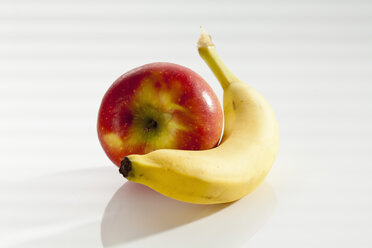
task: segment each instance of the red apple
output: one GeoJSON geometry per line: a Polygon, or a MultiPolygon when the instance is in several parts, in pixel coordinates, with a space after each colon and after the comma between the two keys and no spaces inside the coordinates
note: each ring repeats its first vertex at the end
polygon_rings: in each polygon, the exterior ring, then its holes
{"type": "Polygon", "coordinates": [[[157,62],[138,67],[124,74],[113,83],[104,96],[99,110],[97,127],[99,140],[104,150],[113,163],[119,166],[122,159],[129,154],[144,154],[157,149],[166,148],[189,150],[200,150],[213,148],[217,145],[220,138],[223,126],[223,112],[217,97],[209,85],[195,72],[185,67],[171,63],[157,62]]]}

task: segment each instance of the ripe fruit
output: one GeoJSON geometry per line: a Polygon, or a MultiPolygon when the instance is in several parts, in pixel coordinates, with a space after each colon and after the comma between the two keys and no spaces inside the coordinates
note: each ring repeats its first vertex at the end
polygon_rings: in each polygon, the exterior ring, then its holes
{"type": "Polygon", "coordinates": [[[202,33],[198,43],[199,53],[216,76],[224,90],[224,103],[225,125],[224,133],[221,143],[218,147],[204,151],[187,151],[168,149],[162,149],[143,155],[130,155],[124,158],[119,171],[129,180],[144,184],[167,196],[183,201],[204,204],[229,202],[237,200],[254,190],[263,180],[271,168],[277,153],[278,145],[278,126],[273,110],[261,94],[234,76],[228,69],[217,54],[214,46],[208,34],[202,33]]]}
{"type": "Polygon", "coordinates": [[[104,150],[113,163],[120,167],[120,161],[126,156],[132,154],[144,154],[160,148],[169,148],[189,150],[209,149],[216,146],[221,136],[223,124],[223,112],[218,99],[210,87],[198,74],[187,68],[176,64],[158,62],[136,68],[126,73],[117,79],[108,90],[103,98],[99,111],[97,129],[100,142],[104,150]]]}

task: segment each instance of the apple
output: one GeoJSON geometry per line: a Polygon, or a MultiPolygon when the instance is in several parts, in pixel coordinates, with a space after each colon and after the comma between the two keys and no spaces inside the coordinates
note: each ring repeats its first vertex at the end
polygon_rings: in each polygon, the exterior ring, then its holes
{"type": "Polygon", "coordinates": [[[99,140],[105,152],[112,162],[119,167],[122,159],[126,156],[132,154],[144,154],[159,149],[165,148],[189,150],[201,150],[213,148],[217,145],[221,136],[223,125],[223,114],[220,102],[210,86],[197,73],[186,67],[171,63],[157,62],[155,63],[147,64],[131,70],[118,78],[105,93],[99,109],[97,128],[99,140]]]}

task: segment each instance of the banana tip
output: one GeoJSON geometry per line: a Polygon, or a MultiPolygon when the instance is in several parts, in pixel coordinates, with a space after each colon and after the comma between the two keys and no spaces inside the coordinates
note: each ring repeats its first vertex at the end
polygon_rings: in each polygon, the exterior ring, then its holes
{"type": "Polygon", "coordinates": [[[211,37],[201,26],[200,28],[200,33],[201,33],[197,44],[198,48],[205,47],[215,46],[214,45],[212,42],[211,37]]]}
{"type": "Polygon", "coordinates": [[[128,177],[129,173],[132,169],[132,165],[131,162],[128,157],[124,157],[124,158],[121,162],[121,164],[119,170],[119,171],[125,178],[128,177]]]}

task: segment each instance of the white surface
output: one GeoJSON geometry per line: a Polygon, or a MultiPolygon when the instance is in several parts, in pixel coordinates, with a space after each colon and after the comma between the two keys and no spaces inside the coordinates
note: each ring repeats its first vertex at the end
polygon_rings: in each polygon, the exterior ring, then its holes
{"type": "Polygon", "coordinates": [[[371,159],[372,137],[372,1],[356,1],[198,1],[82,1],[18,1],[2,0],[0,6],[0,247],[188,247],[372,247],[372,172],[371,159]],[[176,202],[139,185],[126,183],[106,157],[99,145],[95,130],[98,107],[104,92],[117,77],[131,68],[154,61],[175,62],[189,67],[203,76],[221,98],[222,92],[211,72],[199,57],[195,48],[200,24],[212,34],[220,54],[234,73],[266,96],[276,112],[280,128],[280,150],[273,169],[262,186],[251,195],[233,204],[222,206],[198,206],[176,202]]]}

